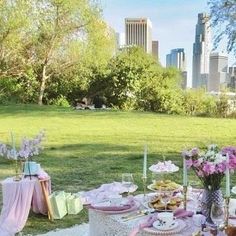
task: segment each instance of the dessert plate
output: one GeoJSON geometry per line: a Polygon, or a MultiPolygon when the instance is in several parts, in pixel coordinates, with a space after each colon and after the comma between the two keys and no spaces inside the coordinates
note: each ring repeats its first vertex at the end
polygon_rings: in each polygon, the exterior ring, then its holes
{"type": "Polygon", "coordinates": [[[160,189],[161,189],[161,191],[164,192],[165,191],[170,192],[174,192],[181,191],[183,187],[180,185],[176,188],[170,189],[168,189],[162,188],[159,189],[154,187],[157,185],[153,184],[148,185],[147,187],[149,190],[158,192],[159,191],[160,192],[160,189]]]}
{"type": "Polygon", "coordinates": [[[149,234],[160,235],[166,235],[164,236],[171,235],[175,235],[183,231],[183,230],[187,225],[185,221],[180,219],[176,219],[175,222],[178,222],[178,225],[176,227],[171,230],[162,230],[154,228],[154,226],[152,227],[144,228],[143,230],[146,232],[151,233],[149,234]]]}
{"type": "Polygon", "coordinates": [[[178,227],[179,225],[180,224],[176,221],[172,221],[174,222],[170,225],[163,224],[161,221],[158,220],[153,223],[153,227],[158,230],[163,231],[172,230],[178,227]]]}

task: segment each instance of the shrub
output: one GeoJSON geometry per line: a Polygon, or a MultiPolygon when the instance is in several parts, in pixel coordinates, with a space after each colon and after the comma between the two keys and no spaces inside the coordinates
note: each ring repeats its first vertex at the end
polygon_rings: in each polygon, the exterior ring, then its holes
{"type": "Polygon", "coordinates": [[[51,103],[53,105],[64,107],[70,107],[70,105],[66,98],[67,97],[60,95],[62,96],[60,96],[57,98],[52,100],[51,103]]]}

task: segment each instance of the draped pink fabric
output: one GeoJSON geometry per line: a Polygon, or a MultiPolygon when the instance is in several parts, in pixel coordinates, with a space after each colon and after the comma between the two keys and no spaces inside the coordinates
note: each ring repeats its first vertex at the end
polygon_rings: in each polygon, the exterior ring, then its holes
{"type": "MultiPolygon", "coordinates": [[[[32,199],[32,208],[33,212],[38,213],[45,215],[47,215],[47,207],[45,199],[43,195],[41,186],[39,181],[36,181],[34,188],[32,199]]],[[[49,195],[51,192],[51,181],[49,180],[47,180],[45,184],[46,184],[46,190],[47,188],[49,195]]]]}
{"type": "Polygon", "coordinates": [[[0,236],[12,236],[16,233],[21,231],[26,223],[32,203],[32,209],[37,213],[47,214],[47,210],[44,198],[43,197],[41,187],[37,177],[25,178],[20,181],[14,181],[13,178],[8,178],[2,181],[3,205],[1,214],[0,219],[0,236]]]}

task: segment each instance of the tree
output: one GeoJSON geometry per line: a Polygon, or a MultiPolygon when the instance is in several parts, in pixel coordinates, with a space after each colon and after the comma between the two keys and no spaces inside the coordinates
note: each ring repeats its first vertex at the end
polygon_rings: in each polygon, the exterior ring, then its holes
{"type": "Polygon", "coordinates": [[[1,7],[0,26],[4,26],[1,32],[0,39],[0,45],[3,49],[4,60],[0,65],[0,75],[12,76],[16,76],[21,79],[23,75],[25,79],[29,78],[28,71],[30,71],[30,77],[34,77],[38,82],[39,89],[38,104],[42,105],[45,90],[49,84],[51,78],[53,82],[58,78],[69,76],[65,79],[74,79],[80,65],[84,63],[90,63],[98,60],[99,62],[107,59],[108,54],[111,58],[112,52],[113,33],[101,18],[101,12],[97,4],[89,0],[26,0],[18,0],[8,1],[6,0],[1,2],[1,7]],[[9,51],[7,58],[5,51],[9,51]],[[17,13],[19,8],[21,13],[17,13]],[[102,53],[97,52],[101,49],[102,53]],[[3,42],[1,45],[1,36],[3,42]]]}
{"type": "Polygon", "coordinates": [[[118,106],[116,107],[122,108],[130,99],[135,100],[136,94],[140,86],[140,82],[150,68],[150,67],[158,65],[155,61],[152,56],[144,52],[143,49],[136,47],[132,47],[126,49],[112,59],[108,66],[110,72],[107,77],[107,84],[105,93],[107,98],[111,105],[118,106]]]}
{"type": "Polygon", "coordinates": [[[26,30],[29,26],[30,22],[27,15],[30,15],[31,8],[28,0],[14,1],[2,0],[0,3],[0,78],[13,77],[19,77],[25,75],[25,71],[29,61],[25,57],[23,53],[24,46],[25,40],[27,37],[27,30],[26,30]]]}
{"type": "Polygon", "coordinates": [[[229,52],[233,51],[236,56],[236,0],[209,0],[208,4],[210,5],[212,24],[217,30],[216,35],[214,42],[217,47],[219,43],[226,35],[228,43],[227,44],[227,48],[228,52],[229,52]]]}
{"type": "Polygon", "coordinates": [[[181,105],[182,105],[180,85],[180,76],[178,71],[174,69],[169,69],[163,68],[154,60],[152,56],[144,52],[142,48],[135,47],[125,49],[114,57],[113,58],[108,65],[107,70],[104,70],[97,74],[96,78],[90,86],[90,89],[102,97],[104,96],[107,100],[107,105],[125,109],[139,109],[160,112],[177,113],[181,113],[181,105]]]}

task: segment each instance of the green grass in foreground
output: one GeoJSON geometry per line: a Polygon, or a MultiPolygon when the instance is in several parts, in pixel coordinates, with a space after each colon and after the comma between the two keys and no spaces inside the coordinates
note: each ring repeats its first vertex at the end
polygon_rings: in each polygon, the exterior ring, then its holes
{"type": "MultiPolygon", "coordinates": [[[[165,155],[166,159],[170,159],[182,168],[182,163],[180,153],[183,148],[197,146],[202,147],[211,143],[216,143],[221,146],[228,145],[236,145],[236,120],[226,119],[203,118],[176,116],[162,115],[153,113],[137,112],[105,111],[77,111],[66,108],[27,106],[0,106],[0,141],[9,142],[9,131],[11,130],[15,133],[18,144],[23,136],[32,136],[42,129],[46,130],[47,139],[44,143],[45,149],[37,159],[45,170],[52,176],[52,190],[64,190],[68,192],[75,192],[92,189],[106,182],[120,181],[122,172],[134,172],[135,181],[139,186],[140,192],[142,188],[141,181],[143,154],[143,147],[146,142],[149,150],[148,165],[154,164],[165,155]]],[[[43,216],[31,214],[24,229],[24,233],[37,234],[57,228],[62,228],[88,221],[87,211],[83,210],[78,216],[67,216],[61,220],[50,222],[43,216]]],[[[14,171],[13,164],[1,157],[0,162],[1,169],[0,179],[13,175],[14,171]]],[[[177,182],[182,183],[181,171],[174,176],[177,182]]],[[[151,173],[148,173],[148,182],[151,182],[151,173]]]]}

